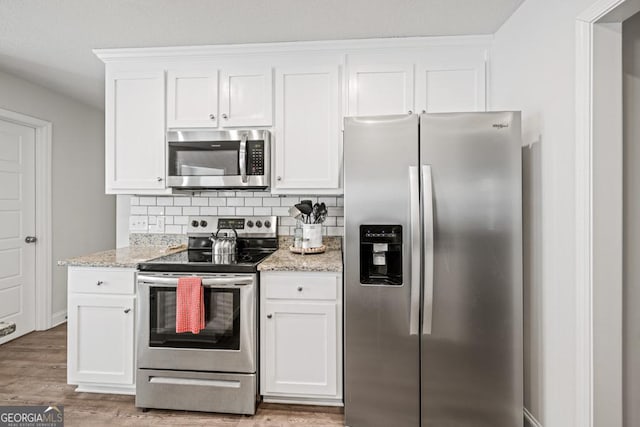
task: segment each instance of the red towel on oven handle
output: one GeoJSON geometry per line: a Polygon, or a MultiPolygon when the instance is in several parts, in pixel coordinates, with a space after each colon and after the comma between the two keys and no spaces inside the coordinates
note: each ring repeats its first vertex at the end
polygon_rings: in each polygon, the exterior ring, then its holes
{"type": "Polygon", "coordinates": [[[176,333],[192,332],[194,334],[198,334],[205,326],[204,303],[204,290],[202,286],[202,281],[200,277],[193,277],[183,277],[179,278],[176,293],[176,333]]]}

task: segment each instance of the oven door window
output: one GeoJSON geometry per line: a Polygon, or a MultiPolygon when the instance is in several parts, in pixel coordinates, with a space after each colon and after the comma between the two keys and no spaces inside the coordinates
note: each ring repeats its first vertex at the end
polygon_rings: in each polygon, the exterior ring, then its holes
{"type": "Polygon", "coordinates": [[[149,347],[184,348],[219,349],[224,350],[240,350],[240,323],[241,319],[240,304],[240,289],[226,289],[204,288],[205,316],[205,328],[197,334],[189,333],[176,333],[176,288],[150,287],[150,326],[149,347]]]}
{"type": "Polygon", "coordinates": [[[221,142],[169,142],[169,157],[168,170],[169,176],[235,176],[239,175],[239,157],[240,143],[235,141],[225,141],[221,142]]]}

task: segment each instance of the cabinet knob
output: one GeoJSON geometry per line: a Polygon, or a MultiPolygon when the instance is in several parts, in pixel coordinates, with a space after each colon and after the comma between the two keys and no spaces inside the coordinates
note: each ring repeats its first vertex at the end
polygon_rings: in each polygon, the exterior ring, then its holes
{"type": "Polygon", "coordinates": [[[124,311],[125,314],[129,313],[131,310],[131,308],[126,308],[124,311]]]}
{"type": "Polygon", "coordinates": [[[282,177],[281,176],[277,176],[276,180],[277,178],[277,181],[282,181],[282,177]]]}
{"type": "Polygon", "coordinates": [[[228,119],[228,115],[225,113],[222,114],[223,119],[228,119]]]}
{"type": "Polygon", "coordinates": [[[101,281],[97,281],[96,285],[99,286],[100,286],[105,282],[101,281]]]}
{"type": "Polygon", "coordinates": [[[426,112],[427,111],[423,109],[422,112],[422,114],[425,114],[426,112]]]}
{"type": "Polygon", "coordinates": [[[304,289],[302,288],[304,287],[300,286],[296,289],[300,292],[304,289]]]}
{"type": "Polygon", "coordinates": [[[413,114],[413,112],[414,111],[410,110],[408,112],[409,115],[413,114]]]}
{"type": "Polygon", "coordinates": [[[272,317],[272,314],[268,314],[267,317],[269,319],[273,318],[272,317]]]}
{"type": "Polygon", "coordinates": [[[159,177],[156,178],[157,182],[159,182],[163,181],[163,178],[159,177]]]}
{"type": "Polygon", "coordinates": [[[214,114],[209,114],[209,118],[212,120],[216,120],[214,119],[216,118],[214,114]]]}

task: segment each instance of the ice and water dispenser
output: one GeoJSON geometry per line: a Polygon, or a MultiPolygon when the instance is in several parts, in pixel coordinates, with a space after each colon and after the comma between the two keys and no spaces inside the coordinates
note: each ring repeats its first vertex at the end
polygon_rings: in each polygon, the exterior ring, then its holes
{"type": "Polygon", "coordinates": [[[360,225],[360,280],[361,284],[370,285],[402,285],[403,281],[402,272],[402,225],[360,225]]]}

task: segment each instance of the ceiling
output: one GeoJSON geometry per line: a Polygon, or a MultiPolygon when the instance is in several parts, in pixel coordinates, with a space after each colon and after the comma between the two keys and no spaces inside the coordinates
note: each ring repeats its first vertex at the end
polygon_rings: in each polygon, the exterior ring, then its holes
{"type": "Polygon", "coordinates": [[[137,47],[224,44],[262,42],[347,39],[386,37],[493,34],[524,0],[241,0],[0,0],[0,69],[99,108],[103,108],[104,92],[104,65],[90,52],[94,48],[137,47]]]}

